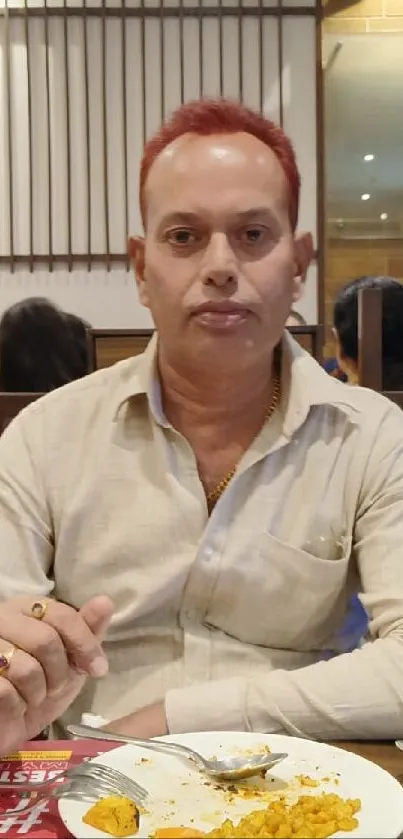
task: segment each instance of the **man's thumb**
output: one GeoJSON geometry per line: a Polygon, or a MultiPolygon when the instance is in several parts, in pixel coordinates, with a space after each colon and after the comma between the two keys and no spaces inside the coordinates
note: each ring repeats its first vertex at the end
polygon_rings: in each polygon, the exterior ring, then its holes
{"type": "Polygon", "coordinates": [[[84,619],[88,626],[97,638],[102,640],[109,626],[113,611],[113,604],[109,597],[101,595],[92,598],[81,608],[79,614],[84,619]]]}

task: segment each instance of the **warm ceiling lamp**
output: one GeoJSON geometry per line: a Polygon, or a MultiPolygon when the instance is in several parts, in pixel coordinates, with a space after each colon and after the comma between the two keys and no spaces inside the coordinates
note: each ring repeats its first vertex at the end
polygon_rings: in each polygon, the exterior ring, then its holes
{"type": "Polygon", "coordinates": [[[361,195],[361,199],[362,201],[366,201],[370,199],[370,197],[371,197],[369,193],[365,193],[361,195]]]}
{"type": "Polygon", "coordinates": [[[388,216],[389,215],[385,212],[383,212],[382,214],[381,212],[380,219],[383,221],[387,220],[388,216]]]}
{"type": "Polygon", "coordinates": [[[371,153],[364,155],[364,161],[366,162],[370,162],[374,160],[375,155],[371,153]]]}

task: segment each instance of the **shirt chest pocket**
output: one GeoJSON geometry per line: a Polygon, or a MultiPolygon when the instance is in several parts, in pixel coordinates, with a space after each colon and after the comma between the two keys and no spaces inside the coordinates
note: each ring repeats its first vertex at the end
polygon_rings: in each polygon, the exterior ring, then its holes
{"type": "Polygon", "coordinates": [[[336,553],[334,559],[324,559],[280,541],[268,533],[264,533],[248,547],[245,539],[242,551],[239,546],[225,553],[205,616],[205,623],[245,643],[277,648],[301,650],[319,648],[329,635],[329,626],[337,623],[344,610],[347,598],[346,583],[349,567],[350,545],[344,545],[342,553],[336,553]]]}

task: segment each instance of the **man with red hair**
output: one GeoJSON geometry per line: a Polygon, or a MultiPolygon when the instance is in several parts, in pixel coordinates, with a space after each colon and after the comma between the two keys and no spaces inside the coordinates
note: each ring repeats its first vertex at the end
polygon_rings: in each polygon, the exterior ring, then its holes
{"type": "Polygon", "coordinates": [[[334,382],[283,328],[297,298],[312,254],[312,236],[297,232],[299,176],[291,144],[280,128],[240,105],[220,100],[184,104],[147,144],[141,168],[140,199],[145,235],[131,239],[130,250],[142,303],[150,308],[158,331],[143,355],[99,372],[36,402],[13,422],[0,440],[0,584],[4,602],[0,608],[0,750],[9,750],[56,718],[62,729],[87,710],[110,720],[110,729],[147,737],[172,732],[226,728],[290,733],[322,738],[391,738],[401,734],[403,595],[400,555],[403,532],[403,419],[400,410],[377,394],[334,382]],[[352,652],[340,652],[340,631],[352,593],[360,590],[374,642],[352,652]]]}

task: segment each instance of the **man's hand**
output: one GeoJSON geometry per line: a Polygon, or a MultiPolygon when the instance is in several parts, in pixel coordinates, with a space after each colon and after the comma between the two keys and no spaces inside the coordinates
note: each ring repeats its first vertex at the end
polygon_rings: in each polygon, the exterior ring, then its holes
{"type": "Polygon", "coordinates": [[[123,734],[146,739],[165,735],[169,733],[166,718],[164,702],[160,702],[147,706],[134,713],[113,721],[107,725],[101,727],[105,730],[115,733],[123,734]]]}
{"type": "Polygon", "coordinates": [[[0,754],[4,754],[17,748],[26,740],[33,738],[50,723],[62,715],[79,693],[88,675],[98,679],[107,673],[108,665],[101,644],[111,619],[113,606],[108,597],[101,596],[90,599],[78,613],[71,607],[53,600],[45,600],[47,607],[43,620],[35,619],[30,612],[35,598],[21,597],[3,603],[0,607],[0,654],[9,658],[9,666],[0,674],[0,754]]]}

